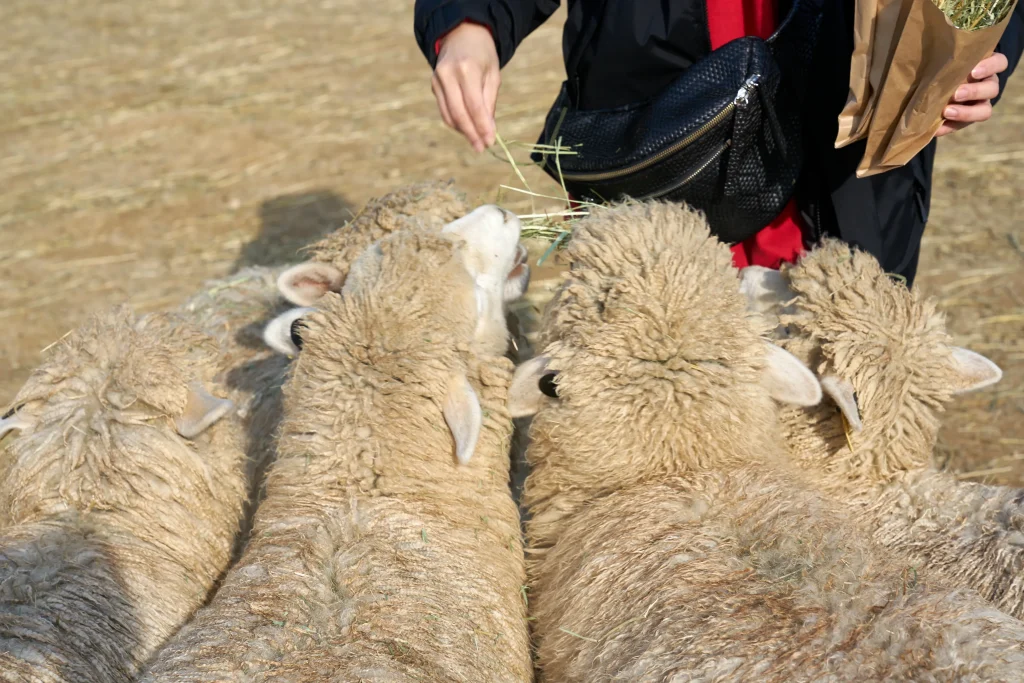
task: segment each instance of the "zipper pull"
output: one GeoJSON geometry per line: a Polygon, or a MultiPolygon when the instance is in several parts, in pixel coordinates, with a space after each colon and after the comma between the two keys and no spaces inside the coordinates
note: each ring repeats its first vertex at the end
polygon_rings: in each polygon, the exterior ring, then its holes
{"type": "Polygon", "coordinates": [[[760,75],[755,75],[748,78],[740,87],[734,100],[734,102],[737,106],[746,107],[749,103],[750,96],[755,88],[758,86],[760,79],[760,75]]]}

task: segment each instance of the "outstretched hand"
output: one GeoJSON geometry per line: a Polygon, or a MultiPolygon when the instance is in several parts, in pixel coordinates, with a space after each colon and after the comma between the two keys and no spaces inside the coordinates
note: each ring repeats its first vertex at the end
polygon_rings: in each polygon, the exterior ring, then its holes
{"type": "Polygon", "coordinates": [[[948,107],[944,111],[944,121],[935,136],[940,137],[962,129],[974,123],[988,120],[992,114],[991,100],[998,96],[1000,87],[998,75],[1008,69],[1008,60],[1004,55],[997,53],[981,61],[972,72],[970,78],[958,88],[948,107]]]}
{"type": "Polygon", "coordinates": [[[447,125],[463,134],[477,152],[482,151],[494,143],[496,134],[495,110],[500,81],[499,59],[493,37],[486,27],[466,22],[453,30],[443,39],[432,79],[432,87],[442,118],[447,125]]]}

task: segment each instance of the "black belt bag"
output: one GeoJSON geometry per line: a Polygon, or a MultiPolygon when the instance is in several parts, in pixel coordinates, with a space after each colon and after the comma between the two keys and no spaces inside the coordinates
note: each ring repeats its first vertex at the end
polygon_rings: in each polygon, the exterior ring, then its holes
{"type": "MultiPolygon", "coordinates": [[[[705,212],[713,233],[727,243],[738,243],[750,237],[777,217],[792,197],[802,165],[801,112],[821,14],[820,0],[795,0],[783,22],[770,38],[743,37],[716,49],[682,73],[666,90],[647,102],[613,109],[582,111],[576,108],[568,80],[547,117],[539,145],[555,145],[571,153],[557,153],[543,146],[531,158],[578,199],[600,203],[622,199],[660,199],[685,202],[705,212]]],[[[566,66],[568,75],[574,78],[579,56],[566,66]]],[[[588,35],[593,35],[601,16],[599,11],[588,35]]]]}

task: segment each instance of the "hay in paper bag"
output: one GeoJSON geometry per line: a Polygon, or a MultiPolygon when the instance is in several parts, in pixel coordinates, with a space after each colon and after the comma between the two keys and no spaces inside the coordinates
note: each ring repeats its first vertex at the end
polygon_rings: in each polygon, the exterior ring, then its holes
{"type": "Polygon", "coordinates": [[[993,52],[1007,25],[1016,0],[959,0],[943,3],[942,9],[930,0],[904,0],[897,27],[895,46],[868,130],[866,150],[857,172],[858,177],[865,177],[904,165],[930,142],[943,122],[943,113],[958,87],[966,81],[977,64],[993,52]]]}

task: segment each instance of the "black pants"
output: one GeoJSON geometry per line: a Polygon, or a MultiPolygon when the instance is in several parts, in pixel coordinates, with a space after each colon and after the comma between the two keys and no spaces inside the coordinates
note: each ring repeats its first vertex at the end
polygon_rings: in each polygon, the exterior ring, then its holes
{"type": "Polygon", "coordinates": [[[909,288],[914,282],[919,258],[921,242],[929,215],[932,178],[936,146],[934,140],[905,166],[868,178],[858,178],[848,169],[855,168],[863,152],[863,143],[831,152],[824,168],[819,164],[808,169],[809,184],[809,195],[820,202],[820,232],[838,238],[875,256],[885,272],[904,278],[909,288]]]}

